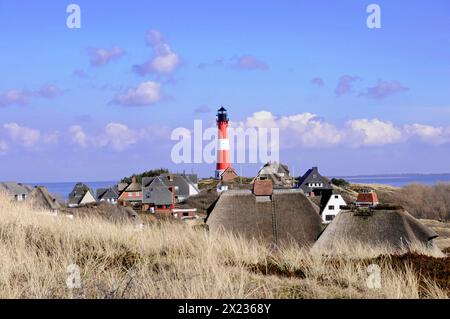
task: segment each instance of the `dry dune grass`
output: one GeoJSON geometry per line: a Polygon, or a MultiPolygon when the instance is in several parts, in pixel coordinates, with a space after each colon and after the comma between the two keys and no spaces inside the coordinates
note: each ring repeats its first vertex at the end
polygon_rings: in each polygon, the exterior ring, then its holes
{"type": "Polygon", "coordinates": [[[388,203],[402,206],[411,214],[416,218],[425,219],[431,219],[443,221],[450,221],[450,183],[439,183],[431,186],[420,184],[411,184],[401,188],[394,187],[386,185],[368,184],[353,184],[350,188],[357,189],[362,186],[374,189],[377,193],[381,203],[388,203]]]}
{"type": "Polygon", "coordinates": [[[370,289],[367,285],[368,274],[367,267],[380,252],[368,252],[361,246],[352,258],[323,256],[292,244],[276,250],[262,244],[225,234],[214,236],[201,229],[197,230],[183,224],[173,223],[158,223],[138,230],[131,224],[114,224],[103,220],[91,218],[80,218],[70,219],[38,214],[25,206],[10,202],[6,197],[0,197],[0,298],[443,298],[449,296],[447,291],[430,278],[421,278],[413,266],[395,267],[389,257],[375,260],[381,270],[381,286],[377,289],[370,289]],[[81,289],[68,289],[66,282],[68,277],[67,268],[71,263],[80,267],[81,289]]]}

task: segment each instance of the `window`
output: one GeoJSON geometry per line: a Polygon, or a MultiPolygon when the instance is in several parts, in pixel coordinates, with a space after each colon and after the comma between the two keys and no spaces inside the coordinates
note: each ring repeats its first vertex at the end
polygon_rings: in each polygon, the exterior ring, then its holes
{"type": "Polygon", "coordinates": [[[129,191],[128,196],[128,197],[132,197],[133,196],[131,191],[130,193],[129,191]]]}
{"type": "Polygon", "coordinates": [[[347,206],[343,205],[339,205],[341,206],[338,208],[343,209],[347,206]]]}
{"type": "Polygon", "coordinates": [[[336,195],[334,197],[335,199],[339,199],[337,198],[340,196],[336,195]]]}
{"type": "Polygon", "coordinates": [[[329,205],[328,208],[330,210],[334,210],[335,208],[335,206],[333,205],[329,205]]]}
{"type": "Polygon", "coordinates": [[[333,215],[326,215],[325,219],[326,217],[326,221],[332,221],[333,220],[335,216],[333,215]]]}
{"type": "Polygon", "coordinates": [[[185,212],[184,211],[183,216],[189,216],[189,213],[185,212]]]}

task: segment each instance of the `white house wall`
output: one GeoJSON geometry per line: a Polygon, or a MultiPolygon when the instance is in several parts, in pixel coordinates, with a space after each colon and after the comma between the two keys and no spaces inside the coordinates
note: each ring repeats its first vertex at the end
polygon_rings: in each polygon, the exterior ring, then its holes
{"type": "Polygon", "coordinates": [[[347,205],[341,195],[332,195],[329,200],[327,204],[325,206],[322,212],[322,219],[324,223],[330,223],[331,221],[332,220],[327,220],[327,216],[335,216],[340,213],[341,209],[340,208],[341,206],[345,206],[347,205]],[[333,206],[334,206],[334,210],[332,210],[328,207],[333,206]],[[338,198],[334,197],[337,196],[338,198]]]}
{"type": "Polygon", "coordinates": [[[198,195],[199,193],[197,189],[191,184],[189,184],[189,196],[198,195]]]}
{"type": "Polygon", "coordinates": [[[87,191],[82,200],[80,201],[79,205],[87,204],[91,203],[95,203],[96,201],[94,197],[91,193],[91,192],[87,191]]]}

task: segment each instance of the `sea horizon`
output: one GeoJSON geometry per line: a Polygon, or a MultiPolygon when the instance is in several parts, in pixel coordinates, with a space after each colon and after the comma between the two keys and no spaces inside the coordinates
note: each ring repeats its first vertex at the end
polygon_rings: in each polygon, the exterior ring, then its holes
{"type": "Polygon", "coordinates": [[[440,183],[450,183],[450,173],[444,173],[440,174],[434,173],[427,174],[421,173],[409,174],[399,173],[397,174],[373,174],[363,175],[349,175],[331,176],[331,178],[341,178],[346,180],[352,183],[371,184],[381,184],[393,186],[398,187],[403,187],[407,185],[416,183],[428,185],[434,185],[440,183]]]}
{"type": "MultiPolygon", "coordinates": [[[[440,183],[450,183],[450,173],[445,173],[439,174],[435,173],[427,174],[421,173],[409,174],[399,173],[397,174],[379,174],[357,175],[337,175],[327,176],[330,178],[342,178],[352,183],[371,184],[383,184],[398,187],[402,187],[411,184],[418,183],[428,185],[432,185],[440,183]]],[[[51,193],[63,199],[67,199],[69,194],[78,181],[69,182],[31,182],[25,183],[34,186],[45,186],[49,191],[51,193]]],[[[107,188],[113,186],[121,180],[100,181],[81,181],[89,187],[95,192],[98,188],[107,188]]]]}

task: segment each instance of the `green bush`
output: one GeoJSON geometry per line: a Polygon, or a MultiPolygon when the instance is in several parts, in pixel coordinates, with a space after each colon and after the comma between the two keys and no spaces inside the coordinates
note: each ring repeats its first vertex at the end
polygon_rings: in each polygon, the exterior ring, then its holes
{"type": "Polygon", "coordinates": [[[143,177],[154,177],[158,176],[162,174],[168,174],[169,172],[169,170],[164,168],[160,168],[158,169],[146,171],[142,173],[138,174],[133,174],[132,176],[123,178],[121,181],[123,183],[131,183],[133,177],[136,177],[137,182],[141,183],[143,177]]]}
{"type": "Polygon", "coordinates": [[[331,180],[332,184],[333,184],[340,187],[346,187],[350,185],[350,183],[344,179],[338,178],[334,178],[331,180]]]}

